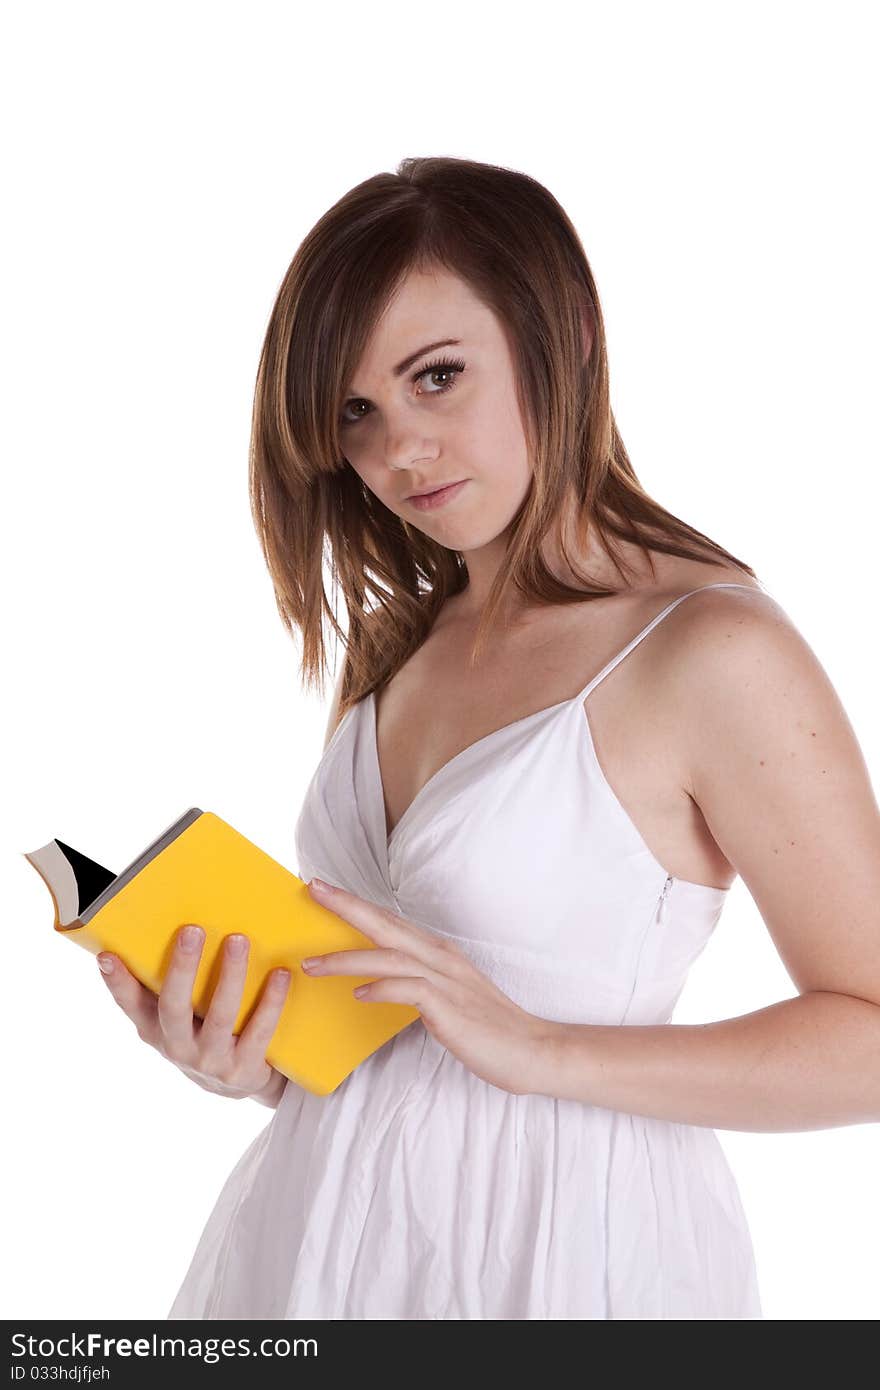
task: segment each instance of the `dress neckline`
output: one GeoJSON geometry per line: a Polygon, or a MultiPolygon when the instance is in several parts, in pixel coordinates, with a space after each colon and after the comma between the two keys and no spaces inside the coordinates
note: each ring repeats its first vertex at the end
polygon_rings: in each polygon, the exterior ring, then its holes
{"type": "MultiPolygon", "coordinates": [[[[727,582],[718,582],[700,586],[671,600],[578,691],[572,696],[541,708],[498,727],[467,745],[438,768],[419,789],[389,833],[387,827],[385,795],[378,750],[376,690],[371,691],[361,703],[368,702],[373,778],[378,797],[381,829],[387,857],[401,829],[411,818],[411,814],[448,770],[456,767],[465,757],[513,729],[583,702],[604,677],[673,609],[683,600],[704,589],[725,588],[745,588],[763,593],[756,586],[727,582]]],[[[602,780],[623,810],[622,805],[602,772],[602,780]]],[[[711,885],[694,885],[717,891],[725,891],[711,885]]],[[[593,740],[588,724],[587,734],[593,740]]],[[[583,711],[584,722],[589,724],[583,711]]]]}
{"type": "Polygon", "coordinates": [[[726,899],[731,887],[706,884],[671,874],[659,861],[606,777],[596,756],[587,712],[581,706],[583,692],[540,709],[497,728],[468,745],[443,764],[421,787],[389,834],[385,831],[386,819],[384,792],[378,755],[377,728],[375,703],[372,692],[354,708],[360,718],[363,706],[369,702],[368,717],[368,776],[376,810],[377,828],[384,851],[384,874],[393,892],[392,853],[401,832],[406,829],[428,794],[445,775],[467,757],[509,731],[532,722],[543,716],[551,717],[563,711],[578,708],[580,737],[586,740],[593,753],[592,763],[597,778],[661,875],[671,884],[675,883],[693,892],[706,896],[711,902],[719,903],[726,899]]]}
{"type": "Polygon", "coordinates": [[[401,828],[410,820],[412,812],[447,771],[458,765],[466,756],[514,728],[525,724],[574,704],[580,697],[580,692],[574,696],[542,708],[496,728],[467,745],[441,765],[422,785],[411,800],[389,833],[387,829],[387,818],[384,789],[378,752],[376,692],[372,691],[368,696],[371,743],[371,759],[381,815],[381,828],[385,837],[386,850],[389,851],[401,828]]]}

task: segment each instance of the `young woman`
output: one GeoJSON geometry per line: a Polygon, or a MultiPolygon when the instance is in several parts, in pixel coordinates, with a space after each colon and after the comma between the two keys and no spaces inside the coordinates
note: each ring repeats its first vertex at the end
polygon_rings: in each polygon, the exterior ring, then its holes
{"type": "Polygon", "coordinates": [[[421,1017],[366,1060],[328,1097],[314,1097],[267,1066],[264,1053],[286,992],[271,985],[241,1038],[232,1037],[246,958],[229,955],[204,1025],[189,1008],[199,951],[178,950],[157,1003],[119,965],[110,985],[145,1037],[203,1086],[277,1107],[226,1181],[174,1302],[170,1318],[415,1319],[761,1318],[752,1244],[735,1182],[713,1129],[805,1130],[880,1119],[880,971],[875,906],[880,896],[880,817],[854,733],[818,660],[748,565],[656,503],[638,483],[610,410],[605,335],[596,287],[577,233],[552,195],[526,175],[478,162],[415,158],[354,188],[321,218],[297,252],[276,299],[258,371],[251,454],[252,506],[283,620],[302,634],[305,679],[322,675],[326,616],[346,646],[326,741],[295,826],[299,873],[336,887],[323,901],[369,936],[375,949],[326,954],[315,973],[375,976],[364,998],[413,1004],[421,1017]],[[690,967],[710,938],[737,873],[750,889],[799,993],[753,1014],[696,1027],[669,1024],[690,967]],[[345,636],[324,588],[324,559],[348,609],[345,636]]]}

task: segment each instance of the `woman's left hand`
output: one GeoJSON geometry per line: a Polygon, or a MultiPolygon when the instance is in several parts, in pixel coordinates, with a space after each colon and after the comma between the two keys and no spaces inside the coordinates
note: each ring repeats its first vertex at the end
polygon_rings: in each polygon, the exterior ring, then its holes
{"type": "Polygon", "coordinates": [[[379,977],[364,987],[360,999],[406,1004],[418,1009],[428,1032],[478,1077],[513,1094],[528,1094],[537,1050],[550,1033],[553,1025],[519,1007],[478,970],[450,939],[433,934],[402,917],[340,887],[324,893],[313,879],[308,885],[313,898],[377,944],[372,948],[336,951],[309,958],[319,965],[305,970],[309,977],[328,974],[379,977]]]}

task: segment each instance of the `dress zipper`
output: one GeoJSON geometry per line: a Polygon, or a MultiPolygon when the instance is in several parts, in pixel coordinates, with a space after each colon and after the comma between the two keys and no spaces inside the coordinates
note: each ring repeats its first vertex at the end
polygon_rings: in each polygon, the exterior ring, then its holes
{"type": "Polygon", "coordinates": [[[673,875],[667,875],[660,897],[657,917],[658,923],[664,921],[666,917],[666,901],[668,893],[673,881],[673,875]]]}

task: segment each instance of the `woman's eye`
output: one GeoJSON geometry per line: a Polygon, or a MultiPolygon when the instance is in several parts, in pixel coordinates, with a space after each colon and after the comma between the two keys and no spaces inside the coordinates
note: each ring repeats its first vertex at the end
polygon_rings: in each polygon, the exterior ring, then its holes
{"type": "MultiPolygon", "coordinates": [[[[456,379],[465,369],[465,363],[460,360],[444,360],[427,364],[410,378],[413,384],[419,383],[423,378],[429,377],[445,376],[451,379],[421,393],[427,396],[436,396],[454,389],[456,379]]],[[[354,425],[369,413],[370,402],[364,400],[354,399],[346,403],[345,410],[360,406],[367,406],[368,410],[353,417],[343,414],[340,418],[340,425],[354,425]]]]}
{"type": "Polygon", "coordinates": [[[454,379],[438,387],[436,391],[429,391],[425,394],[436,394],[453,389],[455,382],[454,378],[464,371],[466,365],[461,361],[445,361],[427,365],[412,378],[413,382],[417,382],[424,378],[445,375],[454,379]]]}
{"type": "MultiPolygon", "coordinates": [[[[354,418],[352,418],[343,413],[340,417],[339,423],[341,426],[352,425],[356,423],[358,419],[364,418],[364,415],[359,415],[354,418]]],[[[361,405],[366,405],[367,402],[355,400],[348,402],[344,410],[361,405]]]]}

